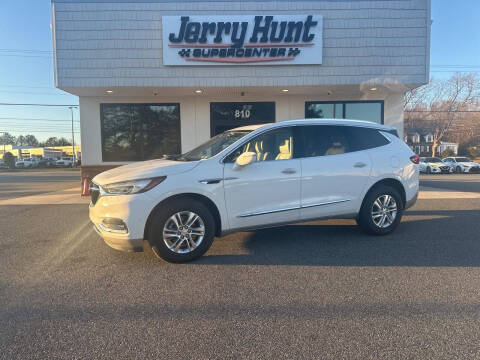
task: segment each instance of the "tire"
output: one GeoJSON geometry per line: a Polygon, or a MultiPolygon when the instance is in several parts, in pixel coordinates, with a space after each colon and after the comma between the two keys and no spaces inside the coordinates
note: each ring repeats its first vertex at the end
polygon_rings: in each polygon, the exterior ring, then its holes
{"type": "MultiPolygon", "coordinates": [[[[400,224],[403,213],[404,205],[401,197],[397,190],[389,186],[381,185],[374,188],[368,192],[364,200],[359,214],[357,218],[357,222],[361,229],[367,233],[373,235],[385,235],[391,232],[400,224]],[[385,214],[384,225],[381,225],[381,220],[383,216],[382,210],[375,202],[379,199],[387,200],[389,195],[394,201],[396,208],[396,212],[393,217],[393,212],[390,212],[390,218],[385,214]],[[388,226],[384,226],[385,222],[389,222],[388,226]],[[394,221],[390,221],[392,217],[394,221]]],[[[393,202],[389,202],[387,207],[391,210],[393,209],[393,202]]]]}
{"type": "Polygon", "coordinates": [[[429,174],[431,174],[431,168],[428,166],[426,169],[426,173],[429,174]]]}
{"type": "Polygon", "coordinates": [[[455,170],[456,173],[461,173],[462,171],[461,167],[457,166],[455,170]]]}
{"type": "Polygon", "coordinates": [[[168,262],[176,263],[187,262],[200,257],[208,250],[213,242],[215,233],[215,222],[214,218],[206,206],[196,200],[186,199],[180,199],[168,203],[156,211],[153,215],[148,232],[148,240],[154,254],[159,257],[168,262]],[[193,222],[191,227],[186,226],[191,213],[199,217],[193,222]],[[198,235],[202,232],[203,227],[203,237],[198,235]]]}

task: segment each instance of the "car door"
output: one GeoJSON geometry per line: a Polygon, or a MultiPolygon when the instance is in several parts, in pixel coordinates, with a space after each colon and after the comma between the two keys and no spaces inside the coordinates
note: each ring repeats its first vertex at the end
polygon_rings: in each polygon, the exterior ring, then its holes
{"type": "Polygon", "coordinates": [[[300,204],[300,183],[301,175],[300,160],[293,158],[296,144],[292,127],[283,127],[269,130],[253,138],[240,146],[224,159],[224,182],[225,200],[231,229],[252,228],[298,221],[300,204]],[[256,162],[243,166],[236,165],[235,160],[243,152],[255,152],[257,157],[256,162]]]}
{"type": "MultiPolygon", "coordinates": [[[[330,216],[355,214],[360,207],[372,166],[371,160],[368,151],[362,151],[361,143],[367,141],[364,137],[369,135],[369,129],[347,126],[315,125],[313,126],[302,126],[301,137],[303,145],[301,159],[302,176],[301,185],[301,219],[306,220],[330,216]]],[[[381,138],[376,140],[384,144],[388,143],[387,139],[376,131],[381,138]]]]}

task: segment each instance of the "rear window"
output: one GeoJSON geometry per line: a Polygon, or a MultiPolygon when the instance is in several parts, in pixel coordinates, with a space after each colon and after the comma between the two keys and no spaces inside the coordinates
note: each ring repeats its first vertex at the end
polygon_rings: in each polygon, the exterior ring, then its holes
{"type": "Polygon", "coordinates": [[[390,142],[382,135],[379,130],[375,129],[368,128],[354,127],[349,127],[348,131],[352,140],[352,144],[354,149],[352,151],[366,150],[386,145],[390,142]]]}

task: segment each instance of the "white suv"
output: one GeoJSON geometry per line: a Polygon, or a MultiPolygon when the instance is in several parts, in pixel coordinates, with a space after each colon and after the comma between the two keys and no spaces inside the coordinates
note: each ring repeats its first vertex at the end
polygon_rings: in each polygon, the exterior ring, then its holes
{"type": "Polygon", "coordinates": [[[186,154],[125,165],[97,175],[91,182],[90,218],[96,230],[112,248],[128,251],[142,251],[144,238],[158,256],[170,262],[185,262],[201,256],[209,249],[215,236],[221,236],[228,233],[331,217],[354,218],[367,233],[380,235],[389,233],[399,225],[404,210],[415,203],[419,186],[419,159],[397,135],[394,128],[367,122],[346,120],[306,119],[285,121],[273,124],[249,126],[231,130],[214,137],[186,154]]]}

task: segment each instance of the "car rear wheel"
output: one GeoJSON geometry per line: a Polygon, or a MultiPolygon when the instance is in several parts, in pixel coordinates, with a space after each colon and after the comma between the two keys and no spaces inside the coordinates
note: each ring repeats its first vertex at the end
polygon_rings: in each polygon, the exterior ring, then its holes
{"type": "Polygon", "coordinates": [[[362,205],[357,221],[358,225],[367,233],[375,235],[384,235],[389,233],[397,227],[401,220],[403,213],[403,204],[402,199],[397,190],[393,187],[381,185],[375,188],[368,193],[362,205]]]}
{"type": "Polygon", "coordinates": [[[167,261],[176,263],[190,261],[203,255],[210,247],[214,239],[215,227],[215,222],[213,217],[209,210],[201,203],[194,200],[182,199],[167,203],[165,207],[162,207],[154,213],[148,233],[148,241],[155,255],[167,261]]]}

